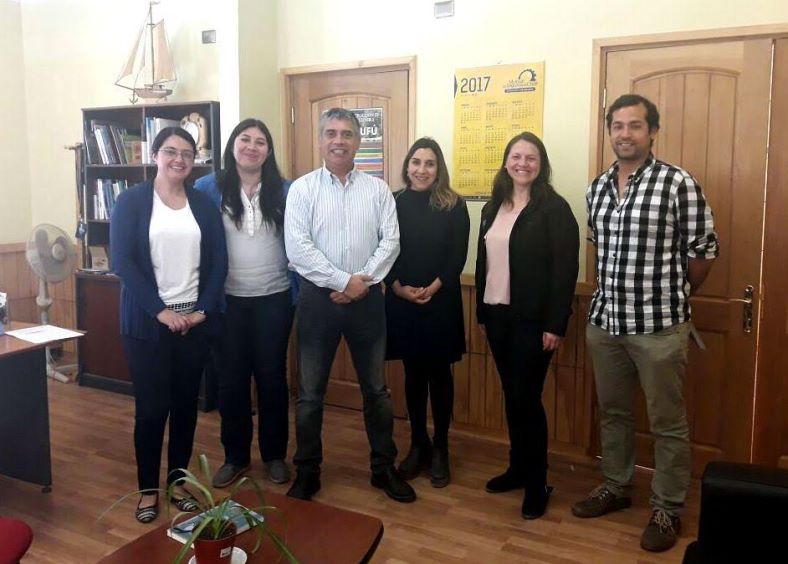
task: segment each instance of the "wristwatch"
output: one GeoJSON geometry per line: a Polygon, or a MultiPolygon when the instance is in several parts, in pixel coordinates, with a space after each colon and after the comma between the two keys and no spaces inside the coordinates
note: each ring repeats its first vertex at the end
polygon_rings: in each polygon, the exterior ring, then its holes
{"type": "Polygon", "coordinates": [[[206,316],[206,314],[205,310],[195,310],[194,313],[198,313],[204,316],[206,316]]]}

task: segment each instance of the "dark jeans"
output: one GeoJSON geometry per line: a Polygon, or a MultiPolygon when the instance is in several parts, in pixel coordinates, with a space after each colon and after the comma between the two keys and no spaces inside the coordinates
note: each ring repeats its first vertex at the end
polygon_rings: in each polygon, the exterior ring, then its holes
{"type": "Polygon", "coordinates": [[[329,297],[330,292],[303,279],[297,309],[297,331],[300,372],[299,395],[296,404],[296,426],[297,448],[294,461],[300,472],[318,472],[322,461],[322,431],[324,399],[330,371],[340,338],[344,336],[349,348],[363,397],[365,426],[371,450],[370,458],[372,472],[378,472],[393,465],[397,452],[393,439],[393,416],[390,396],[384,379],[384,364],[386,341],[386,328],[383,295],[379,285],[372,286],[364,299],[345,305],[334,304],[329,297]]]}
{"type": "Polygon", "coordinates": [[[425,446],[429,444],[429,437],[427,431],[427,405],[428,395],[431,402],[434,430],[433,444],[438,448],[448,448],[448,433],[453,406],[454,392],[453,379],[450,364],[425,358],[405,358],[403,361],[405,372],[405,394],[411,429],[412,445],[417,446],[425,446]]]}
{"type": "Polygon", "coordinates": [[[540,323],[518,319],[508,305],[488,306],[488,320],[486,324],[487,337],[501,380],[504,395],[506,415],[510,441],[510,468],[522,476],[526,487],[539,488],[546,485],[548,432],[546,416],[541,398],[545,379],[552,353],[543,350],[542,341],[543,329],[540,323]]]}
{"type": "Polygon", "coordinates": [[[181,477],[181,473],[172,473],[174,469],[187,468],[191,457],[197,417],[197,402],[201,376],[208,354],[210,341],[204,325],[195,326],[184,337],[179,333],[172,333],[165,325],[160,324],[159,341],[155,342],[124,336],[123,345],[134,387],[135,403],[135,419],[134,438],[139,490],[159,488],[161,456],[165,427],[169,417],[169,430],[167,480],[168,484],[181,477]]]}
{"type": "Polygon", "coordinates": [[[250,450],[253,434],[250,378],[254,377],[257,390],[258,418],[258,447],[263,461],[283,460],[286,456],[288,437],[288,394],[286,370],[287,348],[293,317],[290,290],[272,295],[253,297],[226,296],[227,307],[224,319],[224,331],[216,349],[219,367],[219,408],[221,416],[221,438],[225,453],[225,461],[242,467],[250,463],[250,450]]]}

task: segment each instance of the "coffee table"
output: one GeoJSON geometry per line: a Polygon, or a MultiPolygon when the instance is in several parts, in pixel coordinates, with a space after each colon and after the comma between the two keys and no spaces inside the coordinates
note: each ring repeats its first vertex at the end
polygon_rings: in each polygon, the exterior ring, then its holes
{"type": "MultiPolygon", "coordinates": [[[[300,563],[314,562],[344,564],[368,561],[375,552],[383,533],[383,525],[380,519],[359,513],[334,507],[313,501],[309,502],[291,498],[272,492],[265,492],[266,503],[278,507],[286,517],[287,535],[285,540],[282,519],[272,517],[271,522],[275,531],[282,537],[300,563]]],[[[99,564],[163,564],[172,562],[183,544],[168,537],[166,533],[169,523],[166,519],[166,513],[162,512],[158,520],[160,526],[117,550],[101,560],[99,564]]],[[[247,563],[266,562],[276,562],[279,555],[270,540],[266,540],[255,554],[250,553],[256,541],[256,534],[250,530],[236,538],[236,546],[241,547],[248,555],[247,563]]],[[[255,505],[255,494],[250,491],[244,491],[235,496],[236,501],[248,507],[255,505]]]]}

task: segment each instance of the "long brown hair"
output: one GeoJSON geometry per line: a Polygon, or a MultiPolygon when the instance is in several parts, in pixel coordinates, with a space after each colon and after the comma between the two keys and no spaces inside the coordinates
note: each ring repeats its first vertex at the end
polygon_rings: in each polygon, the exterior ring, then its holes
{"type": "Polygon", "coordinates": [[[439,210],[451,210],[457,203],[459,196],[450,186],[450,179],[444,156],[438,143],[433,139],[429,137],[422,137],[414,142],[407,154],[403,163],[402,172],[402,179],[405,184],[406,188],[411,188],[411,182],[407,174],[409,162],[417,150],[422,149],[429,149],[436,155],[437,163],[437,173],[435,181],[430,188],[430,206],[439,210]]]}

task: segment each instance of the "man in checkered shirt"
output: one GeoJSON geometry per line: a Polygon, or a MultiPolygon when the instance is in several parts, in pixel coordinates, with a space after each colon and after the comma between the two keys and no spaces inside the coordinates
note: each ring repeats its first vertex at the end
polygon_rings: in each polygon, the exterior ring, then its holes
{"type": "Polygon", "coordinates": [[[572,507],[577,517],[595,517],[630,506],[629,488],[635,466],[633,400],[635,386],[639,383],[646,397],[651,431],[655,441],[655,471],[652,483],[652,517],[641,538],[641,548],[659,552],[673,547],[680,529],[680,514],[690,481],[690,443],[683,393],[691,315],[688,298],[702,284],[719,250],[711,211],[694,177],[680,168],[655,159],[650,149],[659,129],[659,114],[654,104],[642,96],[627,94],[617,99],[609,109],[605,120],[617,162],[592,182],[586,193],[589,231],[597,252],[597,288],[591,300],[586,345],[592,358],[601,418],[602,469],[606,482],[572,507]]]}

